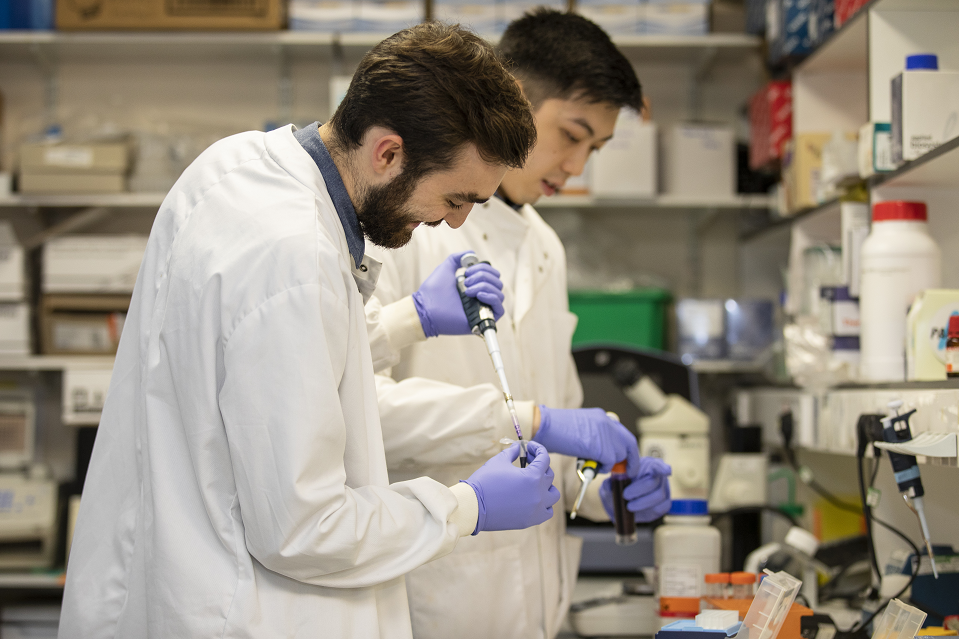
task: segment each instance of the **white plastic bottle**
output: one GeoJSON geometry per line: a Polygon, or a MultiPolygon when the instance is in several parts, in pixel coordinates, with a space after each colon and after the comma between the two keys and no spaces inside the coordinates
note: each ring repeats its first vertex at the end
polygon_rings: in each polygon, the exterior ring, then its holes
{"type": "Polygon", "coordinates": [[[721,553],[720,531],[710,524],[707,501],[695,499],[673,500],[670,512],[664,519],[665,523],[657,528],[654,534],[654,560],[658,575],[657,593],[660,599],[661,626],[678,620],[664,609],[663,598],[696,598],[695,606],[698,613],[698,599],[701,595],[705,575],[719,572],[721,553]]]}
{"type": "Polygon", "coordinates": [[[870,381],[903,381],[905,377],[906,318],[908,309],[916,294],[923,290],[941,287],[941,251],[927,231],[927,206],[921,202],[887,201],[874,205],[872,230],[862,246],[861,259],[860,314],[861,318],[861,378],[870,381]]]}

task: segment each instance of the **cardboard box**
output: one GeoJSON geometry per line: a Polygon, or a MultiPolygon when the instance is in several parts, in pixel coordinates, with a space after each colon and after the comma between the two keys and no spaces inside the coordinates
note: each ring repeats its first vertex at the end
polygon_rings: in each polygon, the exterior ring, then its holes
{"type": "Polygon", "coordinates": [[[20,147],[20,166],[19,189],[25,193],[72,193],[121,192],[126,190],[126,176],[129,166],[129,147],[124,143],[90,143],[86,144],[28,144],[20,147]]]}
{"type": "Polygon", "coordinates": [[[644,5],[641,17],[642,21],[639,32],[652,35],[677,35],[684,36],[704,35],[709,32],[709,5],[708,0],[700,2],[674,2],[667,0],[650,0],[644,5]]]}
{"type": "Polygon", "coordinates": [[[959,315],[959,289],[929,289],[919,293],[911,306],[907,317],[906,378],[910,381],[930,381],[947,379],[945,367],[945,343],[950,315],[959,315]]]}
{"type": "Polygon", "coordinates": [[[30,313],[29,306],[25,303],[0,303],[0,355],[29,355],[31,351],[30,328],[30,313]]]}
{"type": "Polygon", "coordinates": [[[290,0],[288,7],[290,30],[322,32],[348,32],[356,30],[358,17],[358,4],[350,0],[290,0]]]}
{"type": "Polygon", "coordinates": [[[129,149],[125,143],[92,143],[88,144],[25,144],[20,147],[20,171],[33,173],[68,174],[84,175],[91,174],[110,174],[125,173],[129,165],[129,149]]]}
{"type": "Polygon", "coordinates": [[[44,293],[132,293],[147,243],[147,237],[140,235],[99,236],[95,235],[74,235],[52,239],[43,246],[42,289],[44,293]]]}
{"type": "Polygon", "coordinates": [[[642,122],[641,118],[630,109],[623,109],[618,116],[613,137],[592,157],[591,180],[591,193],[599,198],[654,198],[657,192],[657,128],[655,124],[642,122]]]}
{"type": "Polygon", "coordinates": [[[786,192],[787,213],[791,214],[818,205],[817,195],[819,189],[820,175],[822,164],[822,148],[832,137],[832,133],[806,133],[797,135],[789,144],[784,158],[783,181],[786,192]]]}
{"type": "Polygon", "coordinates": [[[44,295],[41,304],[41,354],[77,355],[115,355],[131,297],[127,295],[44,295]]]}
{"type": "Polygon", "coordinates": [[[581,15],[594,22],[611,35],[633,35],[641,32],[642,14],[645,9],[638,0],[629,1],[625,0],[577,0],[577,12],[581,15]]]}
{"type": "Polygon", "coordinates": [[[783,158],[784,145],[792,136],[792,86],[790,81],[771,81],[750,98],[749,108],[750,128],[750,149],[749,166],[754,170],[768,168],[783,158]]]}
{"type": "Polygon", "coordinates": [[[664,193],[676,196],[707,199],[731,199],[735,194],[736,174],[735,137],[733,129],[727,126],[699,124],[682,124],[673,126],[662,136],[663,180],[664,193]]]}
{"type": "Polygon", "coordinates": [[[892,79],[891,115],[892,159],[894,164],[914,160],[959,135],[959,72],[936,70],[903,71],[892,79]]]}
{"type": "Polygon", "coordinates": [[[56,2],[56,28],[63,31],[96,30],[201,30],[207,31],[276,30],[283,28],[286,23],[285,0],[84,0],[80,2],[56,2]]]}

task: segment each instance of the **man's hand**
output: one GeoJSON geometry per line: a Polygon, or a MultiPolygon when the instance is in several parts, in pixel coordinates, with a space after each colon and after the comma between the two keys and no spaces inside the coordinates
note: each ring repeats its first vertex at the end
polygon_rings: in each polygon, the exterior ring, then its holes
{"type": "MultiPolygon", "coordinates": [[[[449,255],[426,279],[412,296],[414,304],[426,337],[434,337],[440,335],[468,335],[471,331],[456,285],[456,272],[460,267],[460,257],[471,251],[463,251],[449,255]]],[[[499,272],[489,264],[477,263],[466,270],[466,295],[492,307],[496,321],[504,314],[502,284],[499,272]]]]}

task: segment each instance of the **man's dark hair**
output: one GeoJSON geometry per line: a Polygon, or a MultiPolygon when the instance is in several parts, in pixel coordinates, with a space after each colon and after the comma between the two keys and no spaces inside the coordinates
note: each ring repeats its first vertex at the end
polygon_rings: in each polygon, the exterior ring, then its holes
{"type": "Polygon", "coordinates": [[[537,8],[511,23],[506,30],[498,46],[498,53],[511,64],[514,75],[521,80],[527,97],[537,108],[545,99],[556,98],[561,99],[584,98],[590,102],[605,103],[618,107],[629,107],[639,112],[642,107],[642,93],[640,83],[631,64],[612,42],[606,32],[590,20],[574,13],[562,13],[548,8],[537,8]]]}
{"type": "Polygon", "coordinates": [[[399,32],[385,39],[363,57],[341,104],[331,118],[335,150],[351,150],[359,147],[365,134],[371,127],[382,126],[395,132],[402,138],[404,147],[404,173],[407,178],[420,178],[436,170],[450,167],[466,144],[474,144],[483,161],[512,168],[522,168],[534,144],[536,133],[530,105],[523,92],[490,45],[471,32],[456,25],[427,22],[399,32]]]}

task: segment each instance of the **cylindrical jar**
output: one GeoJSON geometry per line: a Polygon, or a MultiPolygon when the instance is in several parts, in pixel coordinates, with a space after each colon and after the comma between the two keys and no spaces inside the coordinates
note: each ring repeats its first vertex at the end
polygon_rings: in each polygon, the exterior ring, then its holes
{"type": "Polygon", "coordinates": [[[731,592],[730,599],[750,599],[754,597],[757,578],[757,574],[748,572],[734,572],[730,574],[731,592]]]}
{"type": "Polygon", "coordinates": [[[721,543],[719,530],[710,525],[707,500],[683,500],[673,500],[670,512],[664,519],[665,523],[656,529],[654,535],[654,560],[658,575],[658,593],[660,597],[701,597],[705,574],[719,572],[721,543]]]}
{"type": "Polygon", "coordinates": [[[861,318],[861,378],[870,381],[903,381],[905,377],[905,361],[906,313],[916,294],[922,290],[939,287],[941,279],[941,251],[927,231],[927,206],[921,202],[888,201],[876,204],[873,209],[873,226],[862,246],[861,255],[860,314],[861,318]]]}
{"type": "Polygon", "coordinates": [[[709,573],[704,576],[704,591],[702,596],[713,599],[725,599],[729,597],[729,589],[730,577],[729,573],[709,573]]]}

